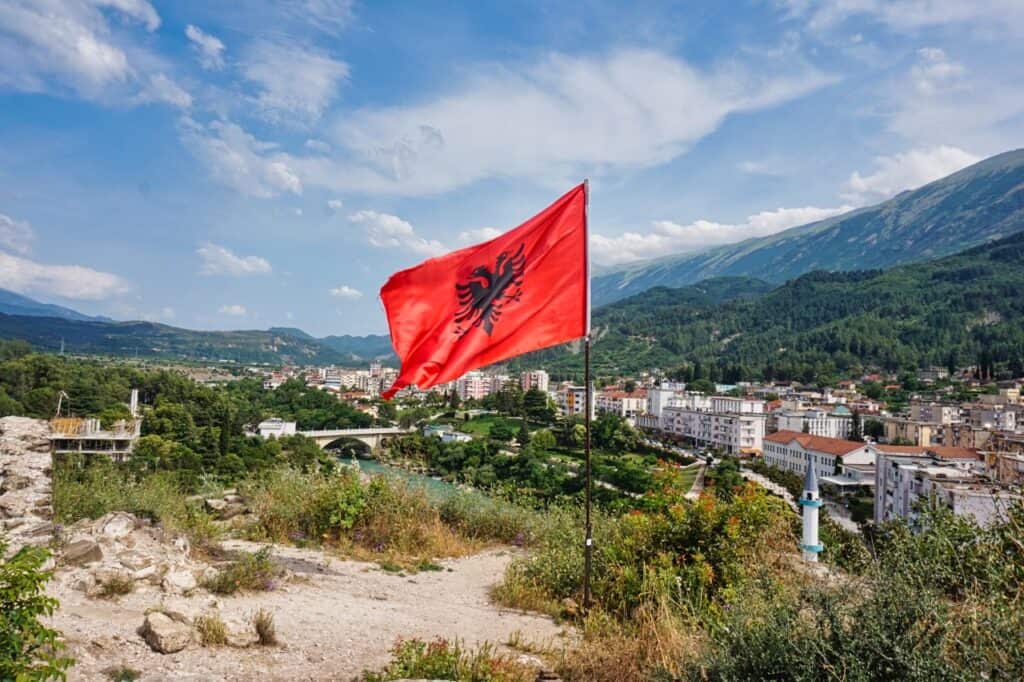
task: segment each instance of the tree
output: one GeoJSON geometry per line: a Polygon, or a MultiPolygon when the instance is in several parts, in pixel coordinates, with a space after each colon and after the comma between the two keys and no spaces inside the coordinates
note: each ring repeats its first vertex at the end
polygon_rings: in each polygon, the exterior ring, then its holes
{"type": "Polygon", "coordinates": [[[461,405],[461,401],[457,391],[453,390],[450,395],[449,406],[452,410],[457,410],[461,405]]]}
{"type": "Polygon", "coordinates": [[[507,424],[500,422],[491,425],[489,432],[489,438],[494,441],[506,443],[512,440],[514,434],[511,428],[507,424]]]}
{"type": "Polygon", "coordinates": [[[52,573],[41,569],[50,557],[45,549],[33,546],[24,547],[8,559],[4,559],[7,548],[7,542],[0,537],[0,680],[33,680],[66,679],[66,671],[74,660],[57,655],[63,646],[58,632],[46,626],[38,619],[51,616],[59,605],[58,601],[44,594],[45,583],[52,577],[52,573]]]}
{"type": "Polygon", "coordinates": [[[548,451],[554,449],[557,445],[556,439],[549,429],[542,429],[532,434],[530,443],[534,450],[539,451],[548,451]]]}
{"type": "Polygon", "coordinates": [[[632,394],[636,389],[636,382],[633,380],[627,380],[624,384],[624,391],[629,394],[632,394]]]}
{"type": "Polygon", "coordinates": [[[863,442],[863,434],[861,418],[858,410],[854,410],[851,418],[850,439],[852,441],[863,442]]]}
{"type": "Polygon", "coordinates": [[[516,439],[520,447],[529,445],[531,440],[530,433],[525,419],[520,420],[520,427],[516,439]]]}
{"type": "Polygon", "coordinates": [[[523,410],[529,420],[538,424],[552,424],[555,418],[555,410],[551,405],[547,394],[535,388],[531,388],[523,394],[522,401],[523,410]]]}
{"type": "Polygon", "coordinates": [[[873,419],[869,419],[865,421],[863,429],[863,434],[877,441],[883,437],[885,432],[884,425],[882,422],[873,419]]]}
{"type": "Polygon", "coordinates": [[[715,386],[713,382],[705,378],[698,378],[686,386],[689,390],[707,395],[713,394],[715,391],[715,386]]]}

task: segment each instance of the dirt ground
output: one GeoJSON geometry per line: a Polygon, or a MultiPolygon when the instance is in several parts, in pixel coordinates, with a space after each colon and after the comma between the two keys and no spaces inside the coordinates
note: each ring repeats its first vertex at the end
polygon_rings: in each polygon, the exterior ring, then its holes
{"type": "MultiPolygon", "coordinates": [[[[141,585],[132,593],[113,601],[88,597],[58,575],[48,591],[62,603],[51,622],[64,633],[77,664],[70,670],[70,680],[104,680],[106,668],[123,666],[139,671],[147,682],[166,680],[351,680],[367,668],[376,668],[389,661],[389,649],[398,638],[459,638],[470,644],[486,641],[502,643],[518,630],[531,642],[559,643],[566,634],[549,618],[503,610],[490,603],[487,588],[499,581],[513,555],[507,551],[492,551],[469,557],[439,562],[445,569],[402,576],[382,571],[377,565],[336,559],[316,550],[277,547],[274,554],[296,577],[271,591],[227,597],[212,595],[202,590],[188,597],[163,595],[158,588],[141,585]],[[156,654],[137,633],[145,611],[160,604],[191,617],[216,609],[224,620],[242,621],[259,608],[273,612],[280,645],[272,647],[203,647],[196,643],[175,654],[156,654]]],[[[241,541],[228,541],[225,547],[253,551],[259,546],[241,541]]]]}

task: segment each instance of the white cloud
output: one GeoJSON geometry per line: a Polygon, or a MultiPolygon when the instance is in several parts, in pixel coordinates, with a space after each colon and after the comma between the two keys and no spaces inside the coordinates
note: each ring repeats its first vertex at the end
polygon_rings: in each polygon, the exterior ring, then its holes
{"type": "Polygon", "coordinates": [[[77,265],[48,265],[5,253],[0,251],[0,287],[21,293],[45,293],[70,299],[85,300],[98,300],[126,292],[129,288],[128,282],[116,275],[77,265]]]}
{"type": "Polygon", "coordinates": [[[192,104],[192,96],[174,81],[162,73],[149,75],[148,82],[133,100],[139,103],[153,102],[170,104],[179,108],[188,109],[192,104]]]}
{"type": "Polygon", "coordinates": [[[363,227],[366,232],[369,243],[374,246],[384,248],[401,248],[420,255],[429,256],[437,256],[447,251],[446,246],[435,240],[427,240],[417,235],[411,224],[394,215],[380,213],[370,210],[361,210],[349,216],[349,221],[363,227]]]}
{"type": "Polygon", "coordinates": [[[292,168],[286,156],[276,151],[276,145],[258,140],[234,123],[223,121],[214,121],[205,127],[190,118],[182,120],[181,133],[183,141],[196,157],[205,164],[215,179],[247,196],[260,197],[273,197],[285,192],[301,194],[303,189],[301,181],[292,168]]]}
{"type": "Polygon", "coordinates": [[[22,254],[30,251],[32,242],[35,238],[35,234],[29,223],[24,221],[18,221],[4,214],[0,214],[0,247],[22,254]]]}
{"type": "Polygon", "coordinates": [[[343,201],[339,199],[331,199],[326,202],[326,207],[330,212],[335,213],[339,211],[343,208],[343,201]]]}
{"type": "Polygon", "coordinates": [[[501,230],[491,227],[485,227],[477,229],[471,230],[461,232],[458,236],[458,241],[463,244],[469,244],[487,241],[496,237],[502,234],[501,230]]]}
{"type": "MultiPolygon", "coordinates": [[[[138,316],[143,320],[151,322],[170,321],[176,317],[176,312],[172,307],[166,306],[157,311],[144,313],[138,316]]],[[[129,313],[129,316],[134,316],[136,313],[129,313]]]]}
{"type": "Polygon", "coordinates": [[[272,270],[270,263],[264,258],[256,256],[239,256],[223,246],[207,242],[202,245],[196,250],[202,261],[201,275],[221,275],[240,276],[269,274],[272,270]]]}
{"type": "Polygon", "coordinates": [[[588,173],[604,173],[616,169],[654,166],[683,154],[694,143],[715,130],[728,115],[772,106],[810,92],[832,80],[791,55],[787,60],[760,59],[756,70],[732,63],[704,71],[659,51],[627,50],[600,57],[573,57],[555,54],[525,66],[487,66],[471,69],[469,78],[451,90],[414,105],[359,110],[345,115],[334,125],[332,142],[343,151],[330,158],[319,156],[289,159],[303,182],[336,190],[409,194],[439,193],[488,177],[525,178],[550,185],[564,185],[588,173]]]}
{"type": "Polygon", "coordinates": [[[218,70],[224,67],[223,53],[225,49],[223,42],[216,37],[206,33],[194,25],[189,24],[186,28],[185,33],[187,37],[192,43],[198,55],[201,66],[208,70],[218,70]]]}
{"type": "Polygon", "coordinates": [[[959,80],[964,74],[965,70],[962,65],[949,59],[943,49],[932,47],[918,49],[919,61],[911,68],[911,76],[919,93],[923,95],[932,95],[940,91],[956,88],[959,80]]]}
{"type": "Polygon", "coordinates": [[[960,24],[996,27],[1017,33],[1021,32],[1024,18],[1024,4],[1017,0],[778,0],[792,15],[805,18],[810,29],[820,31],[829,30],[852,18],[869,18],[896,31],[911,32],[930,27],[950,27],[960,24]]]}
{"type": "MultiPolygon", "coordinates": [[[[149,52],[136,34],[139,28],[152,33],[160,26],[160,18],[153,6],[144,0],[0,0],[0,86],[31,92],[74,93],[87,99],[119,102],[168,101],[167,96],[155,97],[152,91],[154,74],[159,74],[162,60],[149,52]]],[[[180,107],[181,98],[179,93],[170,102],[180,107]]]]}
{"type": "Polygon", "coordinates": [[[331,145],[322,140],[312,138],[305,141],[304,146],[311,151],[325,154],[330,152],[332,149],[331,145]]]}
{"type": "Polygon", "coordinates": [[[219,306],[221,307],[218,309],[221,314],[237,317],[245,316],[247,313],[247,309],[242,305],[236,304],[226,305],[219,306]]]}
{"type": "Polygon", "coordinates": [[[349,78],[349,65],[312,48],[262,41],[254,44],[245,51],[242,70],[246,79],[255,83],[261,88],[255,101],[265,118],[271,122],[302,125],[313,123],[319,119],[335,97],[339,86],[349,78]]]}
{"type": "Polygon", "coordinates": [[[745,239],[770,235],[792,227],[824,219],[850,210],[850,205],[834,208],[803,207],[799,208],[782,208],[772,211],[765,211],[748,217],[745,222],[737,224],[725,224],[701,219],[688,224],[679,224],[669,220],[653,221],[651,231],[645,233],[629,232],[613,237],[596,234],[591,235],[591,251],[595,261],[602,264],[613,265],[663,256],[674,253],[698,250],[713,246],[741,241],[745,239]]]}
{"type": "Polygon", "coordinates": [[[875,159],[875,170],[865,175],[855,171],[844,186],[842,198],[855,204],[866,204],[886,199],[904,190],[913,189],[948,175],[982,159],[957,147],[939,146],[934,148],[918,149],[890,156],[880,156],[875,159]]]}
{"type": "Polygon", "coordinates": [[[353,300],[361,298],[364,294],[360,291],[347,285],[341,285],[337,287],[329,290],[330,295],[335,297],[353,300]]]}
{"type": "Polygon", "coordinates": [[[773,177],[779,177],[786,174],[781,165],[781,164],[764,160],[746,160],[737,164],[737,169],[743,173],[751,175],[759,175],[773,177]]]}

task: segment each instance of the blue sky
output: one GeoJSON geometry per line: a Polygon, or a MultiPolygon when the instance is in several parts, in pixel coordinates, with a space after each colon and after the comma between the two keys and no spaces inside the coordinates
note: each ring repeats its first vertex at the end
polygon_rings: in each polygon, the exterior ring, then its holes
{"type": "Polygon", "coordinates": [[[1024,145],[1024,2],[1015,0],[758,0],[724,3],[367,2],[323,0],[211,2],[135,0],[0,0],[0,286],[89,313],[208,329],[297,326],[317,335],[385,332],[377,291],[391,272],[515,226],[587,176],[592,182],[592,250],[596,262],[612,265],[764,235],[884,198],[950,173],[983,157],[1024,145]]]}

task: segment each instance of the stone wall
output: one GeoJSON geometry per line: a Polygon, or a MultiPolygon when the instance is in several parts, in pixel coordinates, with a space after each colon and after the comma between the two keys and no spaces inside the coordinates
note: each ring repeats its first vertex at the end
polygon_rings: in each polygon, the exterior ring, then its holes
{"type": "Polygon", "coordinates": [[[23,417],[8,416],[0,419],[0,526],[9,543],[8,553],[12,553],[26,544],[48,545],[53,536],[52,510],[51,459],[48,436],[50,427],[46,421],[23,417]]]}

